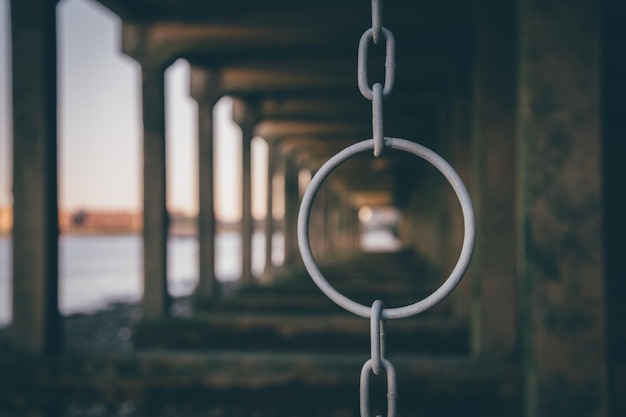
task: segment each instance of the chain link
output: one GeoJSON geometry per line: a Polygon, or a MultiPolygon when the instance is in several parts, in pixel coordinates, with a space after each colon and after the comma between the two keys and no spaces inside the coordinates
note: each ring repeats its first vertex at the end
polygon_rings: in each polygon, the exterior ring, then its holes
{"type": "Polygon", "coordinates": [[[382,156],[384,146],[383,119],[383,96],[387,96],[392,91],[395,79],[395,39],[391,31],[382,26],[382,0],[372,0],[371,4],[372,10],[372,27],[364,32],[359,42],[358,55],[358,74],[357,74],[359,90],[364,97],[372,101],[372,117],[373,137],[376,145],[374,150],[374,154],[377,158],[382,156]],[[368,59],[368,49],[370,38],[376,46],[381,44],[383,39],[385,40],[385,75],[384,84],[376,83],[371,87],[369,86],[367,65],[368,59]]]}
{"type": "Polygon", "coordinates": [[[371,346],[371,357],[362,367],[360,382],[360,405],[361,417],[370,417],[369,406],[369,375],[370,371],[377,375],[381,373],[381,368],[385,369],[387,377],[387,417],[395,417],[396,411],[396,399],[397,399],[395,370],[390,362],[384,358],[384,347],[385,343],[384,322],[382,318],[382,312],[384,305],[381,300],[377,300],[372,304],[371,311],[370,324],[371,346]]]}
{"type": "Polygon", "coordinates": [[[378,158],[378,157],[382,156],[384,147],[383,118],[383,98],[382,87],[380,83],[376,83],[373,87],[372,115],[373,138],[375,143],[374,152],[374,156],[378,158]]]}
{"type": "MultiPolygon", "coordinates": [[[[369,41],[373,39],[374,30],[371,28],[365,31],[360,39],[358,53],[358,83],[359,89],[362,95],[369,100],[373,100],[373,94],[372,89],[369,85],[367,66],[369,41]]],[[[383,87],[383,95],[386,96],[392,91],[395,79],[395,39],[391,31],[382,26],[381,32],[385,41],[386,54],[385,57],[385,79],[383,87]]]]}
{"type": "Polygon", "coordinates": [[[380,375],[381,363],[384,359],[384,339],[385,335],[384,330],[384,323],[382,319],[382,310],[385,306],[381,300],[376,300],[372,305],[370,324],[371,342],[371,352],[372,370],[375,375],[380,375]]]}
{"type": "MultiPolygon", "coordinates": [[[[396,417],[396,402],[397,398],[396,385],[396,375],[395,370],[391,363],[387,359],[382,359],[381,363],[386,372],[387,380],[387,417],[396,417]]],[[[362,367],[360,378],[360,411],[361,417],[370,417],[369,396],[369,381],[370,371],[372,371],[372,361],[370,358],[362,367]]]]}

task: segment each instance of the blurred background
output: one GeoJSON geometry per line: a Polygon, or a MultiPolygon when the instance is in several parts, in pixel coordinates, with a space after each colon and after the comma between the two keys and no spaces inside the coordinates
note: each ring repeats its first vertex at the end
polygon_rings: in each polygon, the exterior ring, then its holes
{"type": "MultiPolygon", "coordinates": [[[[328,159],[347,146],[372,137],[372,104],[356,87],[359,37],[372,25],[372,2],[351,0],[302,3],[286,1],[0,0],[0,416],[170,416],[358,415],[358,375],[369,354],[369,320],[349,313],[330,302],[312,282],[300,259],[296,229],[299,205],[310,180],[328,159]]],[[[408,0],[384,3],[382,24],[395,34],[395,85],[383,103],[384,136],[408,139],[438,152],[459,174],[475,204],[477,237],[472,264],[453,294],[428,311],[411,318],[387,321],[388,357],[398,371],[399,416],[621,416],[625,414],[626,362],[626,287],[620,263],[625,203],[622,187],[624,73],[622,7],[618,1],[408,0]]],[[[386,147],[382,158],[366,152],[349,159],[330,175],[315,198],[310,216],[309,239],[314,258],[331,284],[348,297],[368,307],[379,298],[390,308],[414,303],[432,294],[456,268],[467,225],[454,191],[439,171],[418,157],[386,147]]],[[[368,82],[390,83],[384,68],[391,47],[368,42],[368,82]]],[[[386,413],[384,377],[372,377],[372,412],[386,413]]]]}

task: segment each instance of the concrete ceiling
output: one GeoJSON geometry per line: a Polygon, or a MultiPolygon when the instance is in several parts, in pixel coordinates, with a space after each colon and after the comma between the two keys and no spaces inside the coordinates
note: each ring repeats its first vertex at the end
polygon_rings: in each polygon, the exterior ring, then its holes
{"type": "MultiPolygon", "coordinates": [[[[301,147],[291,145],[291,152],[302,164],[314,167],[337,151],[337,143],[353,143],[371,137],[371,103],[359,94],[356,78],[358,42],[363,32],[371,26],[370,2],[362,0],[320,0],[307,2],[279,0],[99,0],[123,19],[123,50],[144,65],[166,65],[179,58],[186,58],[195,70],[206,71],[215,79],[220,95],[232,95],[255,103],[258,121],[256,132],[267,139],[301,143],[301,147]]],[[[453,97],[459,89],[468,89],[471,63],[472,15],[471,3],[464,0],[390,0],[384,3],[383,24],[394,33],[396,41],[396,81],[394,90],[384,101],[385,136],[402,137],[437,149],[453,97]]],[[[349,170],[340,170],[341,189],[354,190],[353,201],[364,201],[366,195],[376,195],[376,200],[394,204],[402,199],[400,172],[405,172],[407,157],[394,155],[375,172],[371,172],[371,158],[357,158],[349,170]]],[[[370,83],[384,80],[384,48],[371,45],[369,63],[370,83]]]]}

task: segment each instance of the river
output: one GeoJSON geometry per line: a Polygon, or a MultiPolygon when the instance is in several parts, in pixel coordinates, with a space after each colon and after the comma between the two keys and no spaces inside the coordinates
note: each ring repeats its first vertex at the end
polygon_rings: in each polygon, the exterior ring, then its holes
{"type": "MultiPolygon", "coordinates": [[[[91,312],[105,307],[108,303],[116,301],[139,301],[143,290],[141,253],[142,244],[140,235],[61,235],[59,243],[59,304],[61,312],[65,315],[77,312],[91,312]]],[[[182,296],[190,294],[196,285],[198,277],[197,242],[196,237],[171,237],[168,242],[168,285],[170,293],[175,296],[182,296]]],[[[240,236],[232,231],[216,235],[216,276],[219,281],[229,281],[236,280],[240,274],[241,266],[240,236]]],[[[0,325],[6,325],[11,320],[11,239],[7,237],[0,237],[0,325]]],[[[264,267],[265,242],[263,233],[255,233],[253,240],[253,274],[260,275],[264,267]]],[[[275,235],[273,244],[275,251],[274,264],[282,263],[282,235],[275,235]]]]}

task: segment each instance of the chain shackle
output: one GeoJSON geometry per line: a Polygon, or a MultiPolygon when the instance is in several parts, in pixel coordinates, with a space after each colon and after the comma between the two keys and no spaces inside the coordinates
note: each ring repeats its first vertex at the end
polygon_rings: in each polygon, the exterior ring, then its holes
{"type": "MultiPolygon", "coordinates": [[[[373,40],[374,29],[370,28],[364,32],[359,42],[358,55],[358,83],[359,89],[362,95],[369,100],[373,100],[373,93],[372,89],[369,85],[367,67],[369,41],[373,40]]],[[[395,79],[395,39],[391,31],[383,27],[379,28],[385,40],[386,55],[385,58],[385,78],[382,90],[383,95],[386,96],[392,91],[395,79]]]]}
{"type": "MultiPolygon", "coordinates": [[[[388,360],[384,359],[380,362],[386,371],[387,381],[387,417],[396,417],[396,402],[397,398],[396,379],[395,369],[388,360]]],[[[365,362],[362,368],[360,376],[360,413],[361,417],[370,417],[369,398],[369,381],[370,371],[373,370],[371,358],[365,362]]]]}

